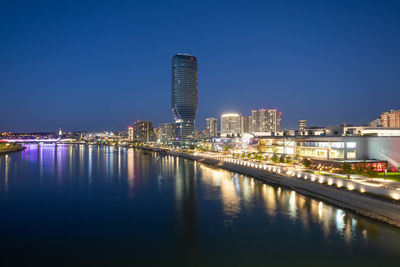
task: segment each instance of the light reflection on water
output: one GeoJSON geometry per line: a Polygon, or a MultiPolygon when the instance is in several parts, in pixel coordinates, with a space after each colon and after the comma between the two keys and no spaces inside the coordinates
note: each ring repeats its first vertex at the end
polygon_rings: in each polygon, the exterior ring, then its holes
{"type": "MultiPolygon", "coordinates": [[[[284,190],[259,182],[255,181],[251,178],[210,167],[201,164],[200,168],[203,174],[202,181],[206,184],[219,188],[219,192],[222,202],[225,216],[231,219],[235,217],[240,213],[242,206],[246,204],[252,205],[255,200],[261,195],[265,211],[269,216],[273,220],[278,213],[286,216],[291,220],[297,220],[301,222],[305,230],[310,230],[310,223],[317,223],[321,225],[324,235],[328,237],[331,232],[334,231],[344,236],[347,242],[351,241],[352,235],[357,224],[357,219],[353,218],[351,214],[347,214],[341,209],[335,208],[320,201],[316,200],[297,194],[292,190],[284,190]]],[[[212,194],[217,193],[213,190],[212,194]]]]}
{"type": "MultiPolygon", "coordinates": [[[[102,250],[93,245],[99,243],[114,254],[99,262],[114,261],[116,257],[128,264],[131,259],[124,254],[125,249],[141,251],[138,256],[151,254],[154,249],[166,255],[168,264],[195,259],[202,264],[250,263],[257,264],[269,262],[294,263],[322,262],[331,264],[361,262],[368,265],[386,261],[395,262],[399,260],[400,241],[400,230],[375,222],[289,190],[268,185],[252,178],[208,166],[204,164],[171,156],[164,156],[125,148],[77,145],[31,145],[23,152],[0,157],[0,207],[2,211],[0,223],[0,233],[5,236],[0,245],[16,242],[13,235],[21,235],[19,242],[36,240],[30,250],[35,254],[35,248],[51,250],[41,238],[35,239],[36,232],[25,225],[49,225],[49,220],[57,225],[69,221],[67,228],[40,228],[40,234],[55,242],[66,242],[65,247],[74,255],[76,248],[88,250],[86,257],[91,258],[102,250]],[[33,217],[27,216],[24,210],[28,206],[33,217]],[[287,258],[284,252],[289,250],[293,257],[287,258]],[[108,241],[101,243],[105,237],[108,241]]],[[[0,256],[14,255],[15,251],[10,249],[0,256]]],[[[51,255],[60,256],[56,250],[51,255]]]]}

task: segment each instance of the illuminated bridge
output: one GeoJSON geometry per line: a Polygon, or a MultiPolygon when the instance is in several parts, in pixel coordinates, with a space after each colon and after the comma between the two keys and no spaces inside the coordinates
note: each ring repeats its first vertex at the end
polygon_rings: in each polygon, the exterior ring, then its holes
{"type": "Polygon", "coordinates": [[[0,140],[0,142],[4,142],[21,143],[58,143],[62,141],[64,141],[60,138],[56,139],[6,139],[0,140]]]}

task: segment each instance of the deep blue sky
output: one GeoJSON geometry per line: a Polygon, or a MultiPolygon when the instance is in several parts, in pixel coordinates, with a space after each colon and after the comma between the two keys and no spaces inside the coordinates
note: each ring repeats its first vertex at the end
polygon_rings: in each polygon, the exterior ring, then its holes
{"type": "Polygon", "coordinates": [[[199,60],[199,105],[197,125],[202,128],[206,117],[219,117],[223,111],[236,111],[247,115],[254,108],[276,108],[283,112],[283,127],[296,127],[298,119],[307,119],[311,125],[332,125],[343,122],[360,124],[375,119],[382,111],[400,108],[400,1],[241,1],[182,1],[178,2],[158,1],[3,1],[0,6],[0,131],[55,131],[61,127],[65,130],[81,130],[124,129],[136,119],[151,120],[157,125],[162,122],[171,122],[170,91],[171,56],[179,52],[193,53],[199,60]]]}

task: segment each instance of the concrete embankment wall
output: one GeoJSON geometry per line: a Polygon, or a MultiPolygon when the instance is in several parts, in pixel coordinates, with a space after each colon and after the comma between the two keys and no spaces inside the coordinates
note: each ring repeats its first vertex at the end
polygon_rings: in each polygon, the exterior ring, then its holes
{"type": "Polygon", "coordinates": [[[280,167],[274,166],[227,159],[199,156],[185,153],[167,152],[168,154],[202,162],[206,164],[239,173],[259,179],[273,185],[285,187],[296,191],[302,194],[319,199],[334,205],[354,212],[395,226],[400,227],[400,205],[395,201],[387,201],[370,195],[366,195],[367,192],[372,194],[381,195],[386,195],[397,194],[399,191],[382,188],[378,188],[359,184],[340,178],[327,177],[295,171],[284,170],[280,167]]]}

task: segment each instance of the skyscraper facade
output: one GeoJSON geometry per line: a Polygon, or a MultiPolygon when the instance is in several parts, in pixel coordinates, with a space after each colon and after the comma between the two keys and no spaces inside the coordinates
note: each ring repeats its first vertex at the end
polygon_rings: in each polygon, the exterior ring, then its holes
{"type": "Polygon", "coordinates": [[[194,138],[195,121],[198,105],[198,75],[197,58],[191,55],[185,54],[178,54],[172,57],[172,91],[171,98],[172,110],[175,122],[175,136],[176,140],[189,140],[194,138]]]}

